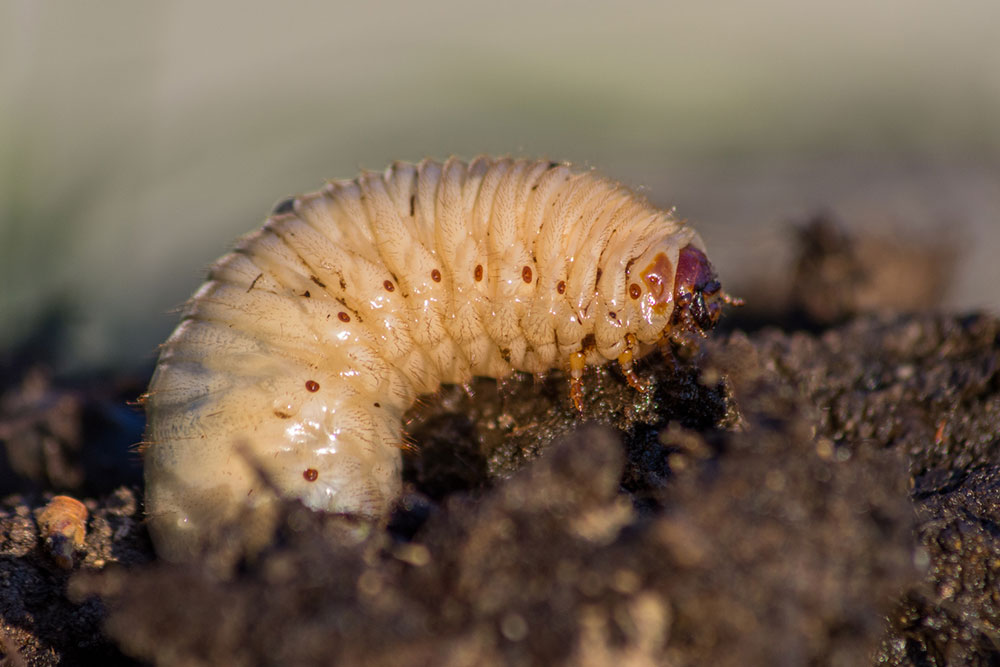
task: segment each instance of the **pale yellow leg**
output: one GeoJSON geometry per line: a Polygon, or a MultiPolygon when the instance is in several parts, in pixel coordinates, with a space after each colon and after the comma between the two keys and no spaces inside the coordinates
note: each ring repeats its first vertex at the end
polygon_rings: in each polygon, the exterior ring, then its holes
{"type": "Polygon", "coordinates": [[[631,387],[641,392],[646,392],[649,388],[636,374],[633,367],[634,359],[634,350],[637,346],[637,341],[633,334],[626,335],[626,349],[618,358],[618,363],[623,374],[631,387]]]}
{"type": "Polygon", "coordinates": [[[585,367],[585,355],[581,352],[575,352],[570,355],[570,373],[571,379],[570,392],[570,396],[574,405],[578,412],[583,412],[582,390],[583,386],[582,379],[585,367]]]}
{"type": "Polygon", "coordinates": [[[678,367],[678,361],[672,347],[671,339],[669,335],[665,335],[658,340],[657,343],[660,353],[666,364],[671,370],[676,371],[678,367]]]}

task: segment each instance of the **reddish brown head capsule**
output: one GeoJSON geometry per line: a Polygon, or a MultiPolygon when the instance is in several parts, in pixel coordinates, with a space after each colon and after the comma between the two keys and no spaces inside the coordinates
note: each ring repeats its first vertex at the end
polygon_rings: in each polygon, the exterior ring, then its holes
{"type": "Polygon", "coordinates": [[[676,303],[672,318],[674,324],[689,329],[696,327],[704,331],[713,328],[719,319],[725,299],[713,268],[704,253],[693,246],[689,245],[681,249],[675,278],[673,299],[676,303]]]}

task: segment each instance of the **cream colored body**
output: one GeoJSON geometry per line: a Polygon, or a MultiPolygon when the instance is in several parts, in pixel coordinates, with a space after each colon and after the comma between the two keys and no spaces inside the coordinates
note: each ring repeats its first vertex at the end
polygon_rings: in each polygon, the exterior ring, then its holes
{"type": "Polygon", "coordinates": [[[644,255],[662,251],[676,268],[679,250],[688,243],[703,247],[695,232],[614,182],[544,161],[479,158],[468,164],[458,160],[393,165],[382,174],[365,173],[355,180],[332,182],[320,192],[297,197],[290,212],[275,215],[214,265],[208,280],[189,302],[182,322],[164,346],[147,398],[146,502],[152,536],[161,556],[187,560],[222,523],[240,515],[267,525],[276,491],[316,509],[380,516],[400,492],[401,416],[419,394],[435,391],[441,383],[462,383],[476,375],[500,378],[515,370],[537,372],[568,365],[569,355],[584,350],[589,364],[603,363],[624,353],[628,332],[643,342],[656,342],[668,326],[671,307],[654,314],[647,298],[628,298],[629,266],[644,255]]]}

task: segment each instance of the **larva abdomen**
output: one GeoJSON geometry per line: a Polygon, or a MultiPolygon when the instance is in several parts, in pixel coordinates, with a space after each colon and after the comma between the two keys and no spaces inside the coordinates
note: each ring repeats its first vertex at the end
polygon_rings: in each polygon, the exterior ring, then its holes
{"type": "Polygon", "coordinates": [[[468,164],[454,158],[445,162],[397,163],[381,174],[366,172],[353,181],[333,181],[319,192],[282,203],[259,231],[249,234],[213,266],[208,281],[189,302],[182,322],[165,344],[147,397],[146,499],[151,531],[159,553],[171,559],[190,558],[219,525],[242,514],[266,527],[277,495],[300,499],[312,508],[377,516],[385,512],[400,491],[401,416],[418,395],[477,375],[500,378],[514,370],[541,372],[557,366],[572,371],[572,398],[579,407],[582,366],[617,359],[630,382],[640,387],[630,367],[640,344],[662,342],[713,326],[725,301],[696,232],[614,182],[547,161],[478,158],[468,164]]]}

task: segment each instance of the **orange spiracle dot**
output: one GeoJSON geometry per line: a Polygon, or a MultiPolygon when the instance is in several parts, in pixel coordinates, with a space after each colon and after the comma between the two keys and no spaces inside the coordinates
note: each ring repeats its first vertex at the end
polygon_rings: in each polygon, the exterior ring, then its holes
{"type": "Polygon", "coordinates": [[[637,283],[632,283],[629,288],[629,294],[632,299],[635,300],[639,299],[641,295],[641,288],[637,283]]]}
{"type": "Polygon", "coordinates": [[[480,264],[475,267],[474,273],[474,277],[475,281],[480,282],[483,278],[483,266],[480,264]]]}
{"type": "Polygon", "coordinates": [[[306,481],[311,482],[315,482],[318,478],[318,471],[313,468],[307,468],[303,473],[303,477],[306,481]]]}
{"type": "Polygon", "coordinates": [[[565,281],[559,281],[557,285],[557,292],[560,294],[564,294],[566,290],[566,285],[565,281]]]}
{"type": "Polygon", "coordinates": [[[434,282],[440,282],[441,280],[441,274],[439,270],[437,269],[433,269],[431,273],[431,277],[434,282]]]}
{"type": "Polygon", "coordinates": [[[316,393],[320,388],[319,383],[313,380],[308,380],[305,384],[306,389],[310,392],[316,393]]]}
{"type": "Polygon", "coordinates": [[[395,288],[393,283],[389,280],[384,280],[383,285],[384,289],[389,292],[393,292],[395,288]]]}
{"type": "Polygon", "coordinates": [[[532,271],[531,267],[527,265],[522,268],[522,278],[524,282],[530,284],[532,280],[532,271]]]}
{"type": "Polygon", "coordinates": [[[351,321],[351,319],[349,315],[345,312],[342,311],[338,313],[338,319],[341,321],[346,323],[351,321]]]}

